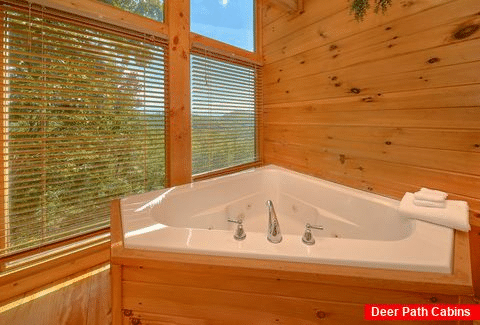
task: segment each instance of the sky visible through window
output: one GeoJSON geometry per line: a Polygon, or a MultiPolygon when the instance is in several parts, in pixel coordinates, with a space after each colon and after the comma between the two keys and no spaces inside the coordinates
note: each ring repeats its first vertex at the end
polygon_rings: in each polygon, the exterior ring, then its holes
{"type": "Polygon", "coordinates": [[[254,51],[254,0],[191,0],[191,31],[249,51],[254,51]]]}

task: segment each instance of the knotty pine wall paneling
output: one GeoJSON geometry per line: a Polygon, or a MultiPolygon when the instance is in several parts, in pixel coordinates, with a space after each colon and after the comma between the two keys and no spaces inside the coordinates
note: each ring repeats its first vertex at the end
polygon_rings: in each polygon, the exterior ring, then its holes
{"type": "Polygon", "coordinates": [[[107,325],[111,324],[111,306],[110,283],[110,273],[108,269],[81,280],[63,288],[0,313],[0,324],[17,325],[84,325],[107,325]]]}
{"type": "MultiPolygon", "coordinates": [[[[415,191],[420,187],[430,187],[448,192],[451,199],[467,200],[471,208],[470,219],[472,225],[480,227],[480,73],[480,2],[476,0],[395,0],[385,15],[368,12],[363,22],[358,22],[349,14],[348,1],[304,0],[304,11],[294,14],[281,14],[275,9],[267,8],[263,31],[264,79],[264,158],[266,164],[275,164],[367,191],[400,199],[406,191],[415,191]]],[[[472,245],[472,257],[479,259],[480,248],[472,245]]],[[[472,265],[478,265],[478,261],[472,261],[472,265]]]]}

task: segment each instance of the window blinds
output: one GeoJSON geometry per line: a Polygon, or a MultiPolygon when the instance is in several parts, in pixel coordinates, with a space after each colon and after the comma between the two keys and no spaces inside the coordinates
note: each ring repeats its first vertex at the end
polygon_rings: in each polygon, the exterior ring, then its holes
{"type": "Polygon", "coordinates": [[[109,205],[111,200],[125,194],[147,191],[163,187],[165,176],[165,150],[164,146],[166,74],[166,45],[163,41],[111,26],[64,13],[30,5],[22,6],[15,2],[2,4],[3,40],[2,44],[3,58],[3,157],[3,212],[0,218],[0,257],[16,253],[109,227],[109,205]]]}
{"type": "Polygon", "coordinates": [[[261,106],[261,87],[262,83],[260,67],[256,64],[224,56],[204,49],[194,48],[191,55],[191,102],[192,144],[192,171],[194,175],[200,174],[258,161],[258,140],[259,110],[261,106]]]}

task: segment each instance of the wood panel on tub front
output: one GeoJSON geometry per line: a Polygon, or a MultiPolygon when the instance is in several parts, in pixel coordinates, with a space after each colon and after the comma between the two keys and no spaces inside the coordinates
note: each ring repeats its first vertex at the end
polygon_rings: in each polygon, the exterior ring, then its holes
{"type": "MultiPolygon", "coordinates": [[[[135,324],[137,318],[142,325],[162,321],[177,324],[315,324],[321,322],[327,324],[361,324],[366,323],[363,319],[364,303],[459,303],[459,297],[439,294],[415,293],[356,287],[347,287],[290,280],[282,278],[257,278],[253,274],[241,276],[231,275],[228,268],[217,268],[188,266],[189,270],[184,272],[185,264],[174,268],[168,267],[164,269],[141,267],[124,267],[122,284],[124,324],[135,324]]],[[[422,324],[433,324],[436,322],[422,322],[422,324]]]]}
{"type": "MultiPolygon", "coordinates": [[[[468,239],[465,233],[456,233],[454,269],[453,274],[428,273],[327,265],[187,254],[123,248],[119,201],[115,201],[112,207],[112,308],[113,324],[301,324],[363,324],[364,303],[456,303],[467,300],[472,293],[469,258],[468,239]]],[[[422,324],[434,324],[434,322],[422,322],[422,324]]]]}

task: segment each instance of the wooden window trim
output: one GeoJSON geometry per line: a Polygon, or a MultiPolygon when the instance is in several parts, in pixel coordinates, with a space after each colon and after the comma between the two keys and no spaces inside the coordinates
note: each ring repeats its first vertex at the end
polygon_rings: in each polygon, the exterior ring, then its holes
{"type": "Polygon", "coordinates": [[[169,36],[170,40],[168,45],[169,65],[176,68],[169,69],[168,81],[170,85],[167,120],[166,149],[167,186],[175,186],[191,182],[191,148],[190,95],[190,70],[189,66],[190,56],[190,43],[189,39],[190,31],[190,0],[171,0],[165,2],[165,12],[166,22],[169,26],[170,35],[169,36]]]}
{"type": "Polygon", "coordinates": [[[222,55],[233,59],[237,58],[241,58],[241,60],[250,62],[260,66],[264,65],[261,56],[256,52],[250,52],[246,50],[212,39],[192,32],[190,35],[190,48],[204,48],[212,52],[216,52],[222,55]]]}
{"type": "Polygon", "coordinates": [[[210,172],[202,173],[194,175],[193,176],[193,181],[199,181],[208,179],[222,176],[238,172],[244,171],[251,168],[260,167],[262,164],[262,162],[258,161],[257,162],[253,162],[222,169],[217,170],[210,172]]]}
{"type": "Polygon", "coordinates": [[[100,230],[90,233],[85,234],[60,241],[49,244],[43,246],[37,247],[9,255],[0,258],[0,263],[4,268],[6,270],[5,264],[13,261],[18,260],[32,256],[37,254],[46,253],[55,249],[59,248],[63,246],[67,246],[88,239],[92,239],[98,236],[108,234],[111,228],[107,227],[104,229],[100,230]]]}

